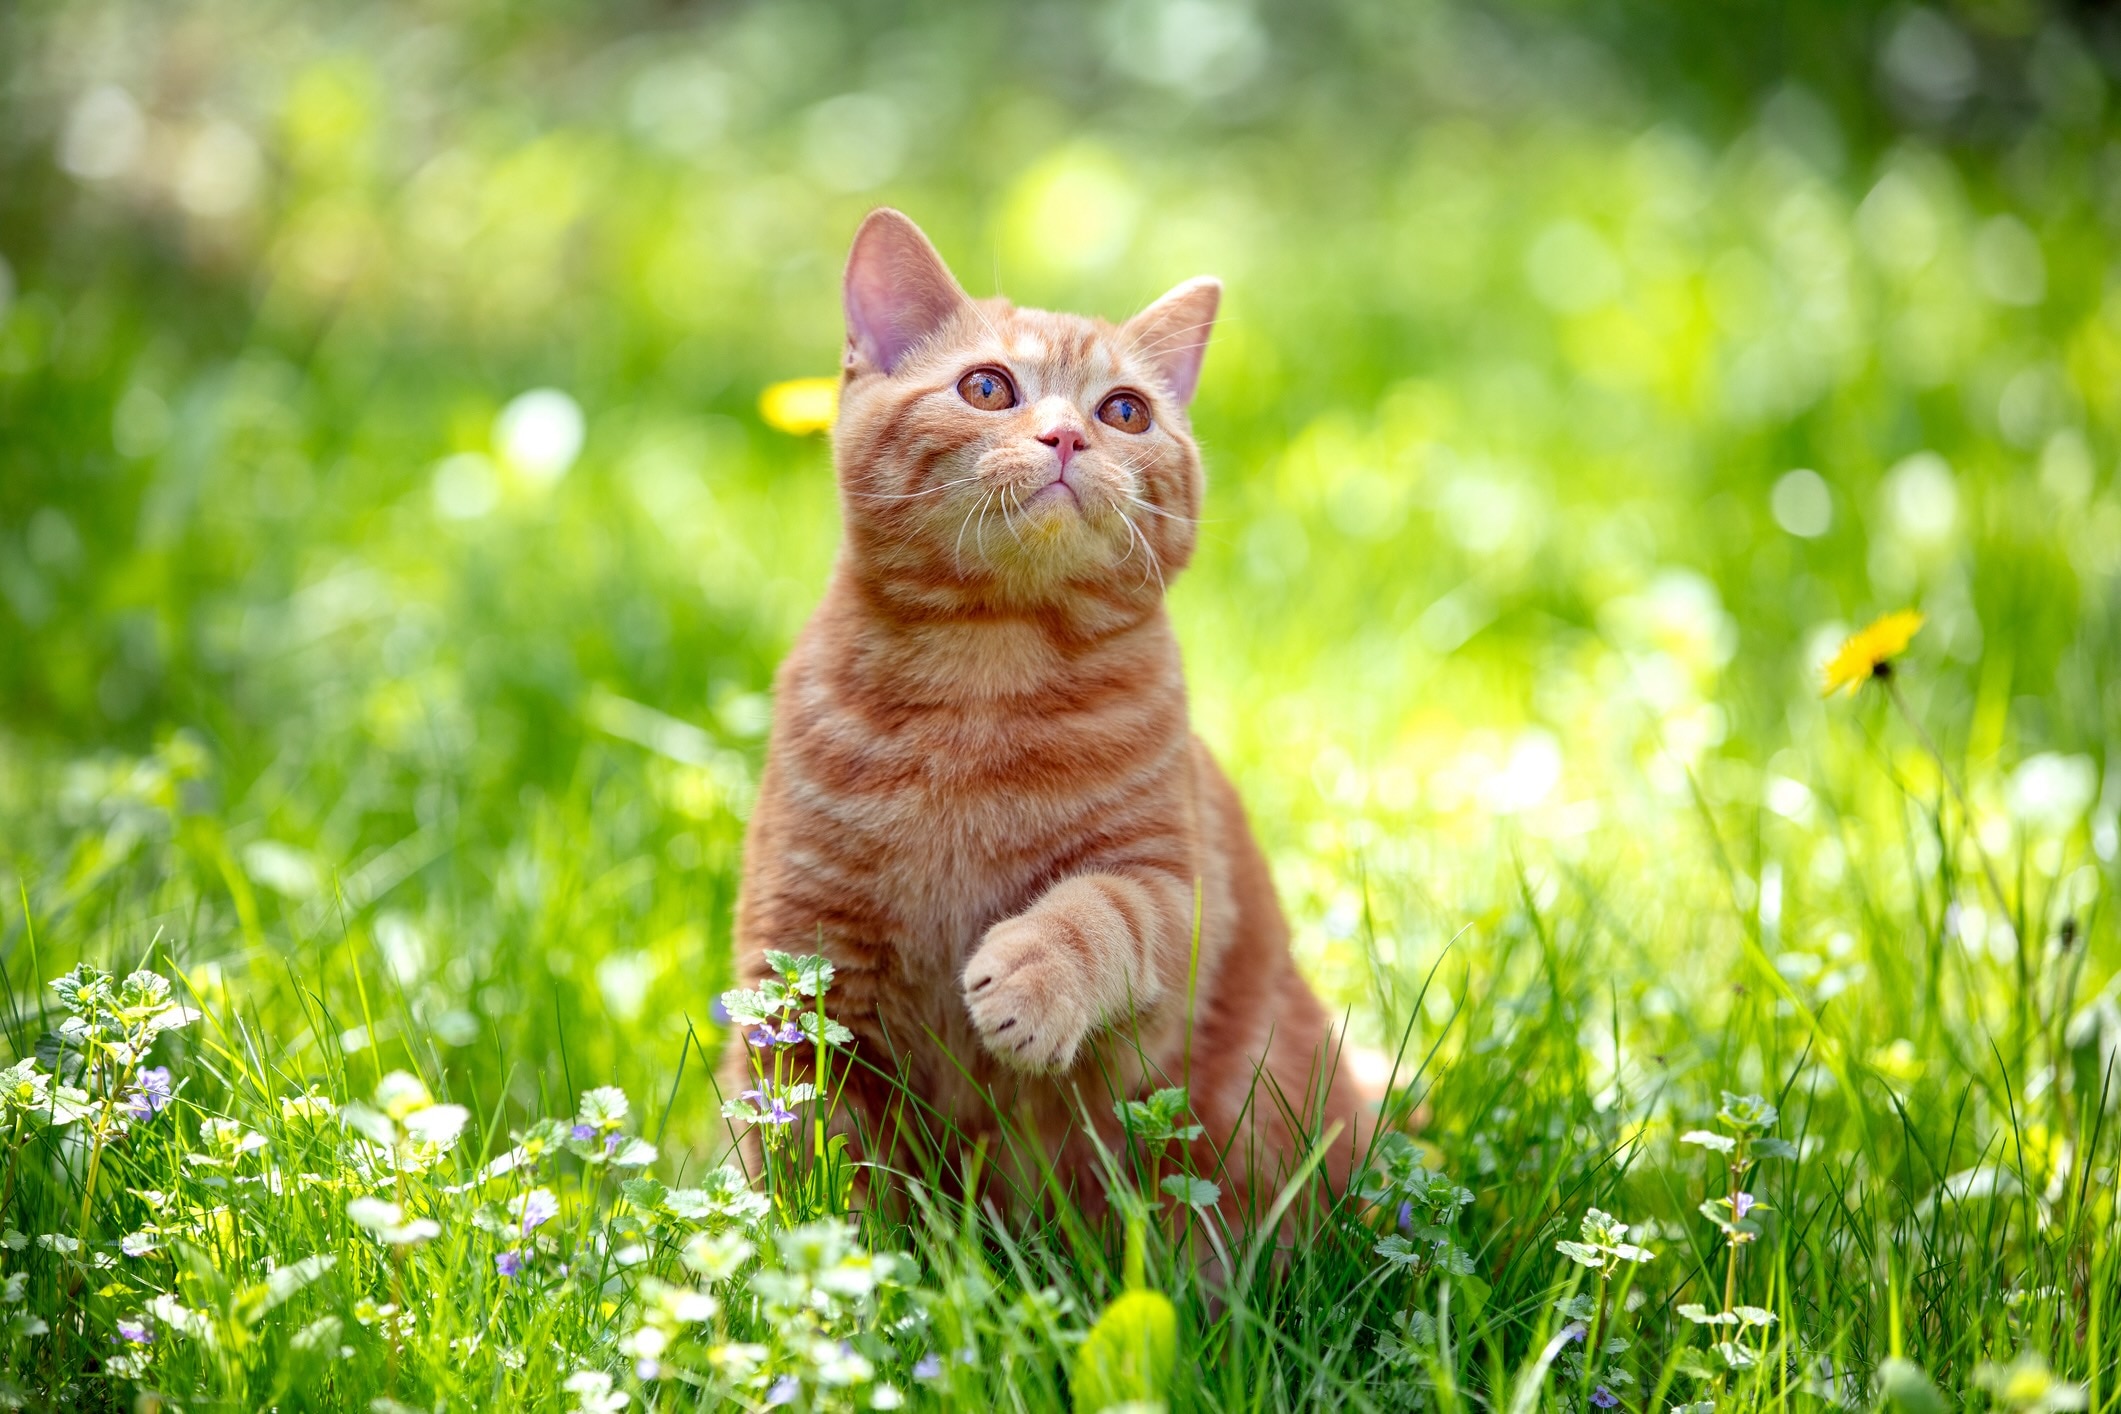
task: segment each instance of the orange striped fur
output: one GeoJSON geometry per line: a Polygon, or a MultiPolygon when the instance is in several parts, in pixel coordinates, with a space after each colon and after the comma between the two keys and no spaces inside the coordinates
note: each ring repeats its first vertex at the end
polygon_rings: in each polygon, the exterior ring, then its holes
{"type": "MultiPolygon", "coordinates": [[[[1220,291],[1214,281],[1190,281],[1124,325],[965,297],[919,230],[898,212],[876,211],[858,234],[846,277],[849,330],[834,451],[847,529],[826,595],[780,670],[768,756],[749,830],[736,927],[741,982],[763,976],[763,951],[824,952],[838,965],[830,1008],[858,1037],[842,1121],[880,1161],[907,1162],[912,1130],[992,1139],[998,1109],[1034,1135],[1082,1200],[1098,1198],[1084,1117],[1112,1141],[1112,1098],[1188,1081],[1205,1139],[1195,1159],[1220,1178],[1231,1212],[1267,1202],[1304,1147],[1287,1118],[1343,1125],[1326,1164],[1338,1187],[1363,1141],[1364,1111],[1324,1011],[1294,967],[1271,879],[1233,788],[1189,726],[1180,656],[1162,594],[1193,553],[1205,482],[1185,413],[1220,291]],[[1016,405],[983,411],[959,392],[962,377],[981,367],[1008,375],[1016,405]],[[1146,432],[1100,422],[1099,406],[1118,389],[1146,405],[1146,432]],[[1190,1036],[1186,1013],[1198,884],[1198,968],[1190,1036]]],[[[727,1078],[744,1073],[739,1042],[727,1078]]]]}

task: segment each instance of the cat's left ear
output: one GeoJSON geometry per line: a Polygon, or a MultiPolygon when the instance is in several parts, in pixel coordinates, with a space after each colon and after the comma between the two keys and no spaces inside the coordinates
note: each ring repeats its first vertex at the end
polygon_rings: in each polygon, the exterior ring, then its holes
{"type": "Polygon", "coordinates": [[[1214,277],[1199,277],[1178,285],[1124,325],[1123,331],[1136,351],[1152,363],[1171,392],[1184,404],[1190,404],[1198,382],[1203,356],[1220,301],[1222,285],[1214,277]]]}

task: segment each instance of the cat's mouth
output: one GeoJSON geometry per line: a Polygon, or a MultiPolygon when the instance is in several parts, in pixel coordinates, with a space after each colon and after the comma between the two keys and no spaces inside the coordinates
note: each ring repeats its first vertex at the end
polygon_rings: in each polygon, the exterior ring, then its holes
{"type": "Polygon", "coordinates": [[[1081,499],[1073,485],[1068,482],[1064,476],[1057,477],[1041,487],[1030,496],[1026,503],[1027,508],[1036,508],[1048,505],[1068,505],[1079,512],[1081,508],[1081,499]]]}

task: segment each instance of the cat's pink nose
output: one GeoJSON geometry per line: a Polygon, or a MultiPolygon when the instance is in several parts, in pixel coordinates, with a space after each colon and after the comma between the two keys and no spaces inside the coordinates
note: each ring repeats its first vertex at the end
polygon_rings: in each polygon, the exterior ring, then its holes
{"type": "Polygon", "coordinates": [[[1086,446],[1086,440],[1078,430],[1069,426],[1059,426],[1039,435],[1037,440],[1055,449],[1059,459],[1060,469],[1064,472],[1073,456],[1086,446]]]}

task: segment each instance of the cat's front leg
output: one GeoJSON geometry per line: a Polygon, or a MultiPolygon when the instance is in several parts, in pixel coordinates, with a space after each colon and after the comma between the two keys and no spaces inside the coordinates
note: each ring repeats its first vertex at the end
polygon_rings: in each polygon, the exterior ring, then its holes
{"type": "Polygon", "coordinates": [[[1051,887],[1032,907],[991,927],[968,962],[963,979],[964,1000],[983,1043],[992,1054],[1013,1067],[1039,1073],[1069,1070],[1086,1038],[1100,1026],[1149,1009],[1163,993],[1157,954],[1170,951],[1175,933],[1190,927],[1190,893],[1178,880],[1156,876],[1098,873],[1073,876],[1051,887]]]}

